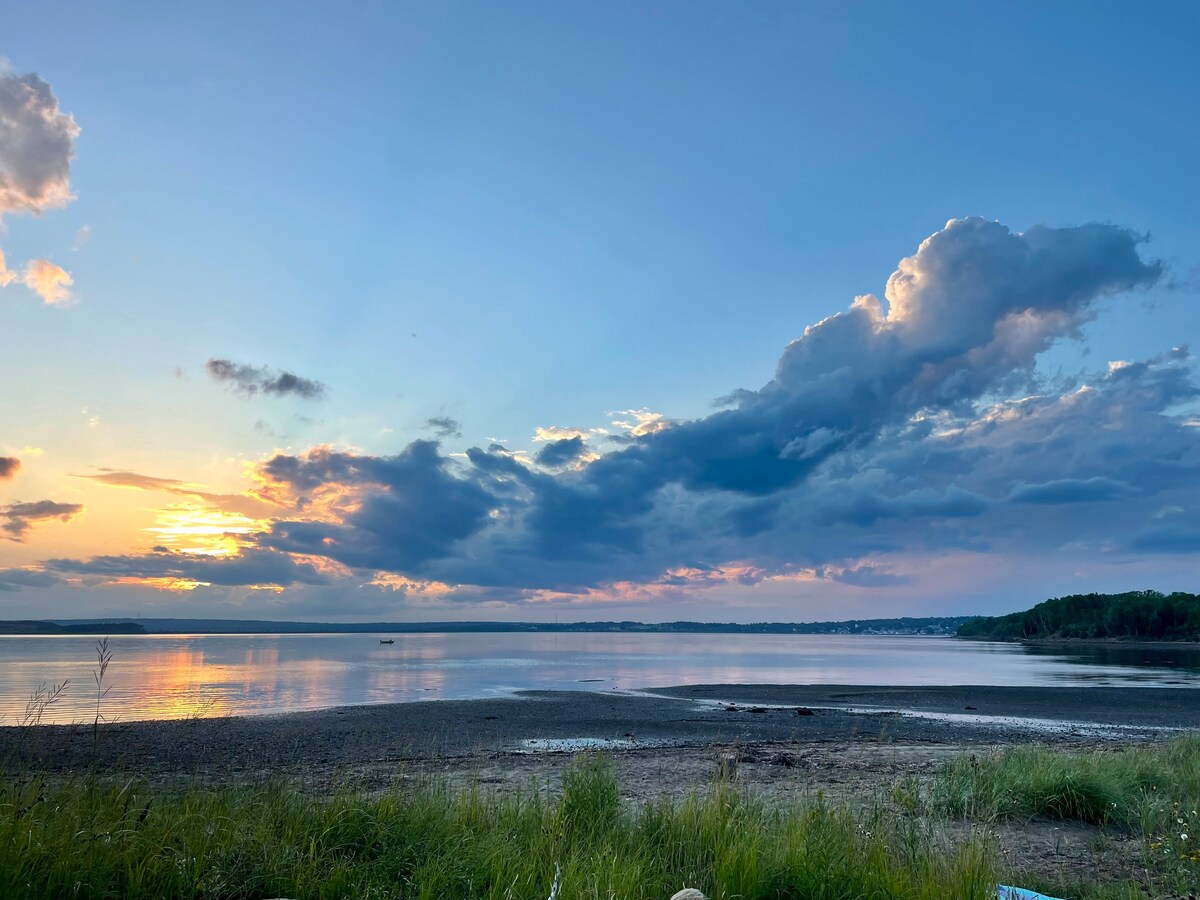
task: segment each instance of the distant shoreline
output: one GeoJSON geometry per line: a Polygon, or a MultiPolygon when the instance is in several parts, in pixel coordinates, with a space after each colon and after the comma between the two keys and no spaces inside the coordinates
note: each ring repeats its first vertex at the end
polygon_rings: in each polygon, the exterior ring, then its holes
{"type": "Polygon", "coordinates": [[[52,633],[98,634],[104,626],[114,629],[108,633],[181,634],[415,634],[448,633],[606,633],[822,634],[904,636],[953,636],[961,624],[974,616],[909,617],[797,623],[783,622],[739,623],[714,623],[687,621],[648,623],[632,621],[602,621],[559,623],[474,621],[458,622],[411,622],[331,623],[292,621],[154,618],[58,619],[39,621],[0,621],[0,635],[32,635],[52,633]]]}

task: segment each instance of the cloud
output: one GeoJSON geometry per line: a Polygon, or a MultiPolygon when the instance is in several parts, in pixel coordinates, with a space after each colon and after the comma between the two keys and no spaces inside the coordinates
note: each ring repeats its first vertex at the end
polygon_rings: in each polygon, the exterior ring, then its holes
{"type": "Polygon", "coordinates": [[[436,437],[441,438],[453,437],[457,438],[461,437],[461,426],[459,422],[452,418],[447,416],[429,418],[426,422],[426,426],[433,429],[436,437]]]}
{"type": "Polygon", "coordinates": [[[610,412],[609,415],[622,416],[626,418],[612,420],[612,425],[626,432],[633,437],[640,437],[663,430],[671,426],[673,422],[662,414],[643,408],[610,412]]]}
{"type": "Polygon", "coordinates": [[[551,442],[578,437],[586,439],[589,434],[589,430],[574,427],[554,426],[538,426],[532,439],[536,442],[551,442]]]}
{"type": "Polygon", "coordinates": [[[82,504],[61,503],[48,500],[35,501],[37,502],[16,503],[0,507],[0,519],[5,520],[0,529],[8,535],[11,540],[23,541],[29,529],[36,523],[56,519],[63,522],[69,522],[83,511],[82,504]]]}
{"type": "Polygon", "coordinates": [[[80,131],[73,118],[60,110],[50,85],[33,73],[21,76],[0,68],[0,218],[9,213],[41,213],[47,209],[63,207],[73,199],[70,189],[70,170],[74,141],[80,131]]]}
{"type": "Polygon", "coordinates": [[[73,297],[68,289],[73,283],[71,275],[60,267],[44,259],[36,259],[28,262],[22,277],[23,283],[32,290],[39,294],[45,303],[51,305],[60,305],[70,302],[73,297]]]}
{"type": "Polygon", "coordinates": [[[260,518],[276,510],[267,502],[249,494],[224,494],[207,491],[198,486],[175,479],[158,477],[127,471],[104,469],[97,474],[72,474],[72,477],[85,479],[110,486],[150,491],[159,491],[183,497],[194,498],[219,509],[253,518],[260,518]]]}
{"type": "Polygon", "coordinates": [[[586,445],[581,435],[548,442],[536,455],[536,461],[541,465],[554,468],[563,466],[576,460],[586,452],[586,445]]]}
{"type": "Polygon", "coordinates": [[[910,584],[913,580],[911,576],[896,574],[869,564],[861,564],[848,569],[830,570],[824,572],[831,580],[845,584],[868,588],[887,587],[910,584]]]}
{"type": "Polygon", "coordinates": [[[21,466],[20,458],[0,456],[0,481],[9,480],[15,477],[21,466]]]}
{"type": "Polygon", "coordinates": [[[19,281],[42,297],[43,301],[51,306],[67,303],[73,298],[68,288],[73,284],[72,277],[66,271],[47,260],[41,259],[32,260],[20,271],[9,269],[2,251],[0,251],[0,287],[5,287],[19,281]]]}
{"type": "Polygon", "coordinates": [[[324,396],[326,388],[321,382],[301,377],[287,371],[277,372],[266,367],[257,367],[238,363],[225,359],[212,358],[207,361],[206,370],[215,381],[227,383],[236,391],[249,395],[254,395],[260,392],[276,396],[292,395],[305,399],[320,399],[324,396]]]}
{"type": "Polygon", "coordinates": [[[42,570],[21,568],[0,569],[0,591],[16,591],[24,587],[47,587],[60,583],[61,579],[51,573],[42,570]]]}
{"type": "MultiPolygon", "coordinates": [[[[990,551],[1019,557],[1061,552],[1134,553],[1136,541],[1155,542],[1153,515],[1165,508],[1194,509],[1200,505],[1200,444],[1185,412],[1200,400],[1190,355],[1177,351],[1068,379],[1047,380],[1036,372],[1037,357],[1059,340],[1075,338],[1111,295],[1155,284],[1162,270],[1139,256],[1139,236],[1109,224],[1013,232],[998,223],[968,219],[951,221],[899,264],[882,297],[859,296],[843,311],[810,326],[784,349],[772,378],[759,388],[731,391],[724,408],[688,421],[640,409],[613,414],[624,433],[616,448],[582,466],[567,466],[586,450],[584,429],[539,429],[541,467],[499,445],[468,448],[463,459],[444,455],[436,441],[418,440],[391,457],[318,448],[272,456],[256,468],[261,494],[284,511],[249,542],[260,551],[324,559],[358,572],[450,585],[464,599],[567,596],[589,599],[605,591],[635,596],[815,577],[856,588],[894,589],[914,579],[890,557],[990,551]]],[[[1157,547],[1186,547],[1187,535],[1159,535],[1157,547]]]]}
{"type": "Polygon", "coordinates": [[[325,556],[351,567],[404,571],[419,568],[424,562],[446,556],[456,543],[483,528],[496,501],[480,484],[453,476],[450,462],[439,454],[437,442],[417,440],[395,457],[365,457],[318,447],[300,457],[278,454],[264,464],[260,473],[274,483],[302,493],[326,490],[355,494],[352,509],[337,523],[290,520],[274,522],[270,532],[261,538],[263,544],[277,550],[325,556]]]}
{"type": "Polygon", "coordinates": [[[52,571],[72,575],[95,576],[103,580],[169,580],[228,586],[272,585],[282,587],[298,584],[323,586],[329,578],[310,563],[297,561],[290,555],[250,548],[233,557],[218,557],[177,552],[160,548],[150,553],[137,555],[99,556],[87,560],[53,559],[45,561],[44,566],[52,571]]]}
{"type": "Polygon", "coordinates": [[[1145,528],[1136,533],[1129,542],[1128,549],[1138,552],[1160,554],[1200,554],[1200,527],[1186,523],[1173,523],[1169,525],[1145,528]]]}
{"type": "Polygon", "coordinates": [[[161,490],[171,492],[179,492],[181,487],[185,483],[175,479],[161,478],[127,471],[103,470],[99,474],[91,475],[73,475],[72,477],[82,478],[95,481],[112,486],[129,487],[145,490],[161,490]]]}
{"type": "Polygon", "coordinates": [[[1039,484],[1019,484],[1010,495],[1010,501],[1015,503],[1038,504],[1058,504],[1100,502],[1118,499],[1129,495],[1133,491],[1127,483],[1105,477],[1097,476],[1087,479],[1060,479],[1039,484]]]}

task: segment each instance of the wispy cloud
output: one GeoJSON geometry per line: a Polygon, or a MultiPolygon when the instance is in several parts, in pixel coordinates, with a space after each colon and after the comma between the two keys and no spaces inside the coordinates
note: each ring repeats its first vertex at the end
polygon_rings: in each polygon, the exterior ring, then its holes
{"type": "Polygon", "coordinates": [[[456,420],[447,416],[429,418],[426,422],[426,426],[434,430],[435,437],[444,438],[452,437],[456,438],[461,437],[461,424],[456,420]]]}
{"type": "Polygon", "coordinates": [[[6,480],[10,480],[15,477],[17,473],[21,468],[21,459],[14,457],[0,456],[0,481],[6,480]]]}
{"type": "Polygon", "coordinates": [[[287,371],[277,371],[264,366],[253,366],[234,362],[228,359],[212,358],[206,362],[206,370],[215,381],[226,383],[238,392],[248,395],[262,393],[275,396],[294,396],[306,399],[321,399],[327,389],[321,382],[299,376],[287,371]]]}
{"type": "Polygon", "coordinates": [[[73,474],[72,477],[84,479],[113,487],[128,488],[146,491],[157,491],[188,498],[193,498],[213,508],[255,519],[261,518],[274,510],[273,506],[258,498],[245,493],[229,494],[212,492],[199,485],[189,483],[176,479],[157,477],[129,471],[104,469],[95,474],[73,474]]]}

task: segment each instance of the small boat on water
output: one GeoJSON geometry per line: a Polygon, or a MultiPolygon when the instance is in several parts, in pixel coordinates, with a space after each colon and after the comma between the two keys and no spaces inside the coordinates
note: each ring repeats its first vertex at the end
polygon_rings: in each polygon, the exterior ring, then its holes
{"type": "Polygon", "coordinates": [[[395,643],[394,639],[380,639],[378,643],[383,644],[390,645],[395,643]]]}

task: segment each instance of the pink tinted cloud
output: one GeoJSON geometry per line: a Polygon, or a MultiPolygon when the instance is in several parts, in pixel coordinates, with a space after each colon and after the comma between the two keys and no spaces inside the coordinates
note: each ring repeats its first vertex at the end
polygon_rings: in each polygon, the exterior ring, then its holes
{"type": "Polygon", "coordinates": [[[29,262],[25,268],[22,280],[24,284],[39,295],[47,305],[64,305],[74,298],[69,289],[73,282],[72,276],[64,269],[44,259],[36,259],[29,262]]]}

